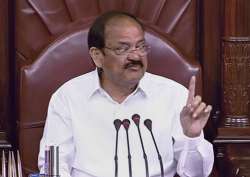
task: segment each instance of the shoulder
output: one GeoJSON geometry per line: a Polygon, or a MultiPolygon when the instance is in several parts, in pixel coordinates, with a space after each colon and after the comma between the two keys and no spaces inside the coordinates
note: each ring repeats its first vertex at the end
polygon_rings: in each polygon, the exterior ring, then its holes
{"type": "Polygon", "coordinates": [[[145,89],[147,93],[157,100],[162,100],[162,102],[167,103],[165,104],[170,106],[168,107],[174,106],[174,109],[179,110],[181,110],[186,103],[187,97],[188,99],[188,90],[186,87],[179,83],[175,81],[168,78],[153,74],[149,73],[145,73],[145,83],[147,83],[146,89],[145,89]]]}
{"type": "Polygon", "coordinates": [[[59,87],[53,95],[57,95],[72,96],[78,95],[79,96],[86,93],[87,92],[92,88],[94,77],[95,79],[95,73],[96,72],[92,71],[91,72],[78,76],[69,80],[59,87]]]}
{"type": "Polygon", "coordinates": [[[179,83],[171,79],[161,76],[146,72],[144,78],[143,78],[144,80],[147,84],[147,86],[154,90],[155,89],[163,89],[167,91],[167,90],[172,92],[181,92],[185,94],[189,91],[188,90],[186,87],[179,83]]]}

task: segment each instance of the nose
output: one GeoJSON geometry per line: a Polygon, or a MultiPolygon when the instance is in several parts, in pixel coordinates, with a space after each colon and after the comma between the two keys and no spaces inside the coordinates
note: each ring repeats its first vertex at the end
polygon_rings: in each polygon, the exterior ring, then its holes
{"type": "Polygon", "coordinates": [[[135,49],[131,51],[130,51],[128,55],[128,59],[135,60],[141,60],[141,56],[142,57],[139,51],[135,49]]]}

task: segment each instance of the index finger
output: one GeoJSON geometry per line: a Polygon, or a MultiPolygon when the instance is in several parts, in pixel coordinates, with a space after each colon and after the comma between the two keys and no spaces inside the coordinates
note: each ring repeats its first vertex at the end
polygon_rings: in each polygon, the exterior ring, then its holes
{"type": "Polygon", "coordinates": [[[188,95],[187,104],[186,105],[192,104],[191,103],[194,98],[195,94],[195,89],[196,77],[194,76],[192,76],[189,83],[189,90],[188,88],[189,92],[188,95]]]}

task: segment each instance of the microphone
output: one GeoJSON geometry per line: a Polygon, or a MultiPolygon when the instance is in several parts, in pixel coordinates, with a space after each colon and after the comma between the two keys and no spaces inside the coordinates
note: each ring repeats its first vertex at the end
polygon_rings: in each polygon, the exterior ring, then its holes
{"type": "Polygon", "coordinates": [[[130,164],[132,164],[131,161],[131,159],[130,146],[129,141],[128,130],[130,125],[130,121],[128,119],[124,119],[122,122],[123,125],[126,131],[127,141],[128,154],[128,158],[129,170],[129,176],[132,177],[132,165],[130,164]]]}
{"type": "Polygon", "coordinates": [[[116,131],[116,138],[115,153],[114,159],[115,161],[115,177],[118,177],[118,158],[117,154],[118,144],[118,134],[120,127],[122,123],[122,121],[118,119],[116,119],[115,121],[114,119],[114,123],[113,121],[116,131]]]}
{"type": "Polygon", "coordinates": [[[147,156],[145,152],[143,141],[141,135],[140,126],[139,128],[140,120],[140,116],[138,114],[134,114],[132,117],[132,119],[136,125],[137,127],[138,132],[140,139],[141,144],[143,152],[144,161],[145,161],[146,177],[149,177],[149,173],[148,164],[147,156]]]}
{"type": "Polygon", "coordinates": [[[152,121],[150,119],[146,119],[144,122],[144,124],[150,132],[155,146],[157,152],[160,165],[161,171],[161,177],[164,177],[164,173],[163,166],[162,158],[160,154],[155,140],[152,130],[152,121]]]}

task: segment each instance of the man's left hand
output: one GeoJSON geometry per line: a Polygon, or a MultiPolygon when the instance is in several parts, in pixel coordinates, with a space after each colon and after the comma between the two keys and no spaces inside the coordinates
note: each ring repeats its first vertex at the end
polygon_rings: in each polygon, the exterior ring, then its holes
{"type": "Polygon", "coordinates": [[[188,97],[186,105],[181,112],[180,116],[182,128],[185,135],[192,138],[194,137],[198,137],[205,126],[208,120],[212,107],[211,105],[206,105],[202,100],[201,96],[197,95],[196,97],[195,94],[195,84],[196,80],[195,76],[192,76],[190,80],[188,97]]]}

